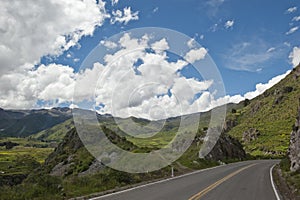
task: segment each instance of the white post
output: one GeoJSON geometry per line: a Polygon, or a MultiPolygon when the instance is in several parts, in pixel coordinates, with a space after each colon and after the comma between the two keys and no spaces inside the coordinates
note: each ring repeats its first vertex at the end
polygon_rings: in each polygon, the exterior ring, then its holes
{"type": "Polygon", "coordinates": [[[174,177],[174,169],[172,165],[171,170],[171,177],[174,177]]]}

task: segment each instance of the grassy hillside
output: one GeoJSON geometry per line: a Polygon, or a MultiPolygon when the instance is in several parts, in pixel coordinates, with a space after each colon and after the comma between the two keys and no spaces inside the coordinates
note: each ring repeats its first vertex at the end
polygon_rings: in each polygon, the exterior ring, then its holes
{"type": "Polygon", "coordinates": [[[65,135],[70,129],[74,127],[74,124],[72,119],[69,119],[64,122],[54,126],[48,129],[42,131],[36,134],[30,136],[27,138],[33,139],[45,141],[50,142],[61,142],[63,139],[65,135]]]}
{"type": "Polygon", "coordinates": [[[288,148],[290,136],[291,128],[297,113],[297,108],[300,96],[300,66],[298,66],[285,78],[277,84],[263,93],[263,94],[250,101],[242,102],[246,105],[244,107],[236,110],[228,115],[228,119],[235,121],[238,125],[229,131],[229,134],[239,139],[244,144],[246,151],[255,156],[281,156],[285,155],[288,148]]]}

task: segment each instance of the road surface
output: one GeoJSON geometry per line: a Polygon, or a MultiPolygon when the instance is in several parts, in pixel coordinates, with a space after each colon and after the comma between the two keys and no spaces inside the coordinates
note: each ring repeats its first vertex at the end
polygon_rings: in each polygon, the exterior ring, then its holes
{"type": "Polygon", "coordinates": [[[197,199],[206,200],[276,200],[278,199],[272,186],[272,182],[270,176],[270,168],[279,161],[273,160],[259,160],[257,161],[249,161],[230,164],[197,172],[168,180],[146,185],[131,189],[99,197],[93,198],[93,200],[199,200],[197,199]]]}

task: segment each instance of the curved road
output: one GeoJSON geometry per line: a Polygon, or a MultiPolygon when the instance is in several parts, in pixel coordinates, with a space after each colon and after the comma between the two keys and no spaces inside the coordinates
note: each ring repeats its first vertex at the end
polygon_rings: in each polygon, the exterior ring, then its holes
{"type": "Polygon", "coordinates": [[[279,161],[275,160],[258,160],[256,161],[248,161],[230,164],[204,170],[198,171],[193,173],[154,183],[103,196],[94,198],[92,200],[142,200],[200,200],[242,200],[278,200],[271,183],[270,172],[271,167],[279,161]]]}

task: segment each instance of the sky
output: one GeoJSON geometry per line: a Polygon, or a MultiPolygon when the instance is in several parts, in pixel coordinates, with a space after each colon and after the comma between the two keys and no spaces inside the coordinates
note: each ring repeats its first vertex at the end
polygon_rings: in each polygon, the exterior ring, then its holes
{"type": "Polygon", "coordinates": [[[246,98],[251,99],[262,93],[285,77],[300,61],[300,2],[296,0],[259,1],[221,0],[106,0],[29,0],[17,1],[1,0],[0,8],[0,108],[12,109],[50,108],[58,106],[79,107],[96,110],[102,114],[106,113],[123,117],[134,116],[152,119],[156,119],[209,110],[216,106],[231,102],[236,103],[246,98]],[[157,27],[152,36],[150,32],[154,30],[146,27],[157,27]],[[168,35],[162,34],[162,29],[168,30],[168,35]],[[210,71],[214,78],[205,73],[210,71]],[[183,39],[176,42],[176,36],[183,39]],[[176,45],[180,45],[179,50],[176,45]]]}

